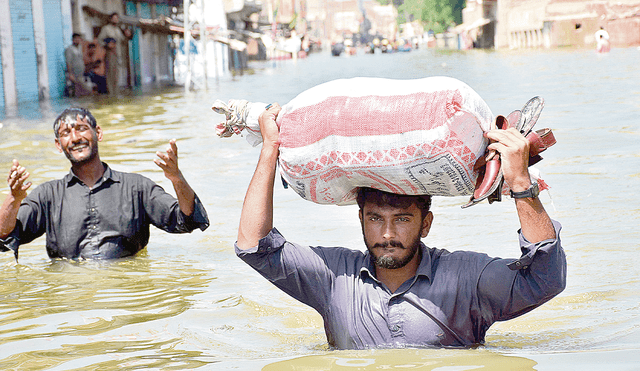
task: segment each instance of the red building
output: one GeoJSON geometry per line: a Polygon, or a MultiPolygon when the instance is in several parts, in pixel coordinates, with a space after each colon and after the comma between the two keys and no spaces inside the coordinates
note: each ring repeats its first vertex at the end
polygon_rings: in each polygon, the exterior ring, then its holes
{"type": "Polygon", "coordinates": [[[612,47],[622,47],[640,45],[640,0],[617,0],[613,1],[587,0],[499,0],[497,7],[495,48],[568,47],[595,47],[596,42],[594,34],[601,27],[608,31],[612,47]]]}

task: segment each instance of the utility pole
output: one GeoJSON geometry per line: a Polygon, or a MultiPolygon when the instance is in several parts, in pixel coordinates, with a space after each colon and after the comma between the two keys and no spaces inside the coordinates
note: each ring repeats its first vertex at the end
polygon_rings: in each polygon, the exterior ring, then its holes
{"type": "Polygon", "coordinates": [[[184,49],[187,62],[187,71],[185,81],[185,91],[189,91],[192,85],[196,88],[203,88],[206,90],[208,86],[207,82],[208,78],[207,63],[207,53],[206,46],[208,37],[207,28],[204,19],[204,4],[203,0],[184,0],[183,5],[184,31],[184,49]],[[193,77],[194,63],[200,62],[203,72],[202,81],[197,81],[198,79],[193,77]],[[192,59],[191,46],[192,40],[196,40],[192,35],[197,30],[198,38],[196,44],[198,48],[200,57],[194,56],[192,59]]]}

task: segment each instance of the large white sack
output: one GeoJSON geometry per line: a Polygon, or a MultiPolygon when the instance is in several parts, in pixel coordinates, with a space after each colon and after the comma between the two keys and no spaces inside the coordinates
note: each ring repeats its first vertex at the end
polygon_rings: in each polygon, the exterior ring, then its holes
{"type": "MultiPolygon", "coordinates": [[[[362,77],[331,81],[306,90],[282,107],[277,119],[280,130],[280,146],[279,167],[282,178],[303,198],[321,204],[335,204],[342,205],[354,203],[358,187],[369,187],[400,194],[427,194],[435,196],[457,196],[473,194],[478,174],[474,169],[474,164],[484,153],[488,143],[482,134],[490,129],[493,116],[488,106],[476,92],[463,82],[449,77],[433,77],[410,80],[398,80],[362,77]]],[[[261,141],[257,119],[265,109],[265,103],[248,103],[242,114],[249,143],[256,145],[261,141]]],[[[237,132],[244,126],[232,128],[237,132]]]]}

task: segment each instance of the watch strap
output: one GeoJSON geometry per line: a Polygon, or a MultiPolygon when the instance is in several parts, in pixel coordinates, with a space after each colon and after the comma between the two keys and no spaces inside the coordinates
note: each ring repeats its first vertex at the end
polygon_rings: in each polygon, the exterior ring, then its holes
{"type": "Polygon", "coordinates": [[[512,198],[516,199],[523,198],[537,198],[539,194],[539,187],[536,181],[526,190],[521,192],[514,192],[510,189],[510,194],[512,198]]]}

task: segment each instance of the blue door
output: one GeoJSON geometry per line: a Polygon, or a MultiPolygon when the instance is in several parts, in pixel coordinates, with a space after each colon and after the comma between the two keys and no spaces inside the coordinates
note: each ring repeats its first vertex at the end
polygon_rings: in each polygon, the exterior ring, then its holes
{"type": "Polygon", "coordinates": [[[59,98],[63,95],[65,84],[65,75],[66,63],[64,53],[64,47],[65,43],[63,29],[63,23],[61,7],[61,0],[43,0],[43,5],[45,17],[46,46],[48,65],[47,67],[49,76],[49,89],[51,98],[59,98]]]}
{"type": "Polygon", "coordinates": [[[11,0],[10,3],[12,31],[13,35],[14,61],[16,82],[17,98],[18,103],[28,103],[37,102],[39,98],[38,93],[38,78],[36,54],[35,46],[31,0],[11,0]]]}

